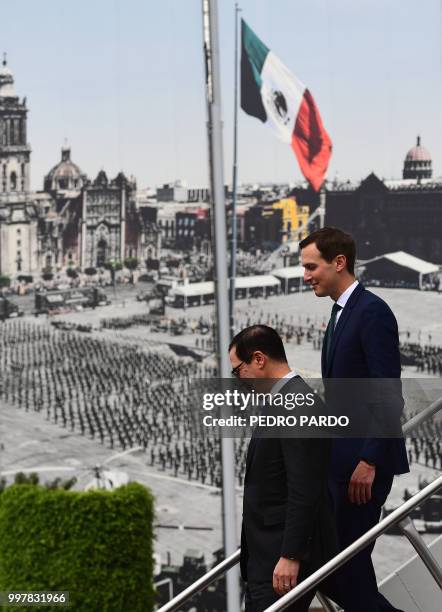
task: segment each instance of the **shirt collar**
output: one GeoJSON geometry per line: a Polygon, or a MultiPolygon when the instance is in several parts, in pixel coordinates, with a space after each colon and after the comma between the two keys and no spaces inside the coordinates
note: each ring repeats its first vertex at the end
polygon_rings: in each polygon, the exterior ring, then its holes
{"type": "Polygon", "coordinates": [[[344,308],[351,295],[359,283],[356,279],[340,296],[336,302],[337,304],[343,308],[344,308]]]}
{"type": "Polygon", "coordinates": [[[273,386],[269,392],[273,395],[279,392],[282,388],[287,382],[290,379],[296,376],[296,372],[292,370],[291,371],[287,373],[284,377],[280,378],[273,386]]]}

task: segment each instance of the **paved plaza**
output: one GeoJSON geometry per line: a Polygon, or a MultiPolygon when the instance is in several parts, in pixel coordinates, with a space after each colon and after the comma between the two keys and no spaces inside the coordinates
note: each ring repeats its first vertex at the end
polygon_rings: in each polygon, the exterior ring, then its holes
{"type": "MultiPolygon", "coordinates": [[[[201,550],[206,555],[206,561],[211,562],[213,552],[222,546],[221,498],[220,491],[215,488],[182,478],[175,478],[167,471],[162,471],[148,465],[147,455],[142,451],[112,461],[109,467],[113,470],[123,471],[133,480],[144,484],[152,490],[156,500],[156,525],[162,525],[156,529],[156,551],[160,554],[163,564],[167,559],[167,552],[171,555],[172,563],[180,564],[184,553],[188,548],[201,550]]],[[[75,432],[71,433],[46,420],[42,414],[23,411],[2,403],[0,409],[0,434],[2,442],[0,461],[3,470],[35,469],[42,482],[59,477],[64,478],[77,477],[78,481],[73,489],[83,489],[93,480],[93,467],[100,464],[115,453],[97,442],[75,432]],[[52,469],[39,471],[43,468],[52,469]]],[[[411,546],[403,536],[382,536],[375,549],[375,565],[379,581],[414,554],[411,546]]],[[[400,505],[405,487],[412,492],[418,492],[418,478],[432,479],[437,473],[433,470],[414,464],[411,473],[398,478],[390,496],[388,506],[400,505]]],[[[242,496],[239,488],[237,493],[238,531],[241,514],[242,496]]],[[[424,535],[425,541],[430,541],[436,536],[424,535]]]]}
{"type": "MultiPolygon", "coordinates": [[[[123,472],[130,478],[146,485],[154,492],[156,500],[156,549],[165,563],[169,552],[173,564],[180,564],[184,553],[188,548],[201,550],[205,554],[207,564],[212,562],[212,553],[222,546],[221,501],[220,491],[216,487],[190,480],[181,474],[176,478],[170,470],[151,465],[147,452],[139,451],[110,462],[111,469],[123,472]]],[[[79,479],[74,488],[83,489],[93,480],[93,468],[121,450],[108,448],[97,440],[55,424],[47,419],[44,412],[36,413],[2,401],[0,405],[0,463],[2,471],[10,470],[33,469],[39,473],[41,481],[59,477],[68,478],[74,475],[79,479]]],[[[123,330],[99,330],[102,318],[125,317],[146,313],[146,305],[135,301],[133,295],[115,296],[110,306],[53,317],[24,317],[35,325],[48,326],[50,321],[59,320],[93,325],[92,335],[113,342],[131,343],[150,349],[172,343],[179,344],[195,349],[197,337],[201,354],[206,355],[205,362],[214,363],[211,347],[202,348],[202,341],[208,342],[210,334],[185,333],[175,337],[166,332],[156,332],[149,326],[139,325],[123,330]]],[[[247,301],[237,301],[237,328],[253,323],[264,322],[274,324],[282,319],[304,326],[313,323],[316,328],[325,325],[329,315],[330,301],[317,299],[311,292],[247,301]]],[[[441,295],[408,290],[377,289],[376,292],[390,304],[398,319],[403,338],[409,332],[410,340],[442,345],[442,323],[440,319],[441,295]]],[[[378,578],[382,579],[411,556],[413,552],[407,540],[401,536],[382,536],[376,547],[374,557],[378,578]]],[[[294,340],[286,345],[290,364],[305,376],[320,376],[320,351],[313,348],[311,342],[298,343],[294,340]]],[[[400,505],[405,487],[412,492],[417,492],[419,479],[432,479],[436,473],[433,469],[413,462],[411,473],[397,479],[387,505],[393,507],[400,505]]],[[[168,309],[166,315],[171,318],[197,322],[201,318],[208,322],[213,321],[213,306],[185,310],[168,309]]],[[[241,512],[241,492],[238,487],[237,498],[238,520],[238,537],[241,512]]],[[[411,366],[404,371],[404,376],[421,377],[411,366]]],[[[425,540],[430,541],[435,536],[425,535],[425,540]]],[[[171,349],[165,348],[165,355],[171,349]]]]}
{"type": "MultiPolygon", "coordinates": [[[[331,302],[329,298],[317,299],[310,290],[300,293],[248,300],[237,300],[236,305],[236,327],[237,331],[250,324],[263,323],[274,325],[280,320],[307,327],[312,324],[316,327],[325,329],[331,311],[331,302]]],[[[442,293],[402,289],[370,288],[390,305],[397,318],[401,341],[407,341],[442,346],[442,293]]],[[[96,330],[100,329],[100,320],[105,318],[124,317],[147,313],[146,303],[135,301],[134,294],[129,294],[126,288],[123,295],[114,295],[112,304],[101,308],[52,317],[52,319],[67,320],[79,323],[91,323],[96,330]]],[[[155,332],[148,326],[133,326],[121,333],[110,329],[99,332],[110,338],[121,337],[130,338],[135,342],[150,346],[160,343],[173,343],[195,348],[197,339],[200,348],[202,342],[207,342],[207,337],[194,333],[186,333],[174,336],[167,332],[155,332]]],[[[321,351],[313,349],[311,343],[296,344],[296,338],[286,343],[287,355],[290,365],[304,376],[320,377],[320,367],[321,351]]],[[[186,310],[166,307],[166,318],[197,323],[200,318],[209,323],[214,323],[215,317],[213,305],[198,307],[191,307],[186,310]]],[[[416,373],[415,367],[406,367],[403,372],[403,377],[426,377],[425,373],[416,373]]]]}

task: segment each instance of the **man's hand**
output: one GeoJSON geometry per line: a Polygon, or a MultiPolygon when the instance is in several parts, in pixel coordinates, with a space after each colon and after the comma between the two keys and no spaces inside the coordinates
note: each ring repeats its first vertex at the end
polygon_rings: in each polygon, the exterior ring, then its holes
{"type": "Polygon", "coordinates": [[[359,505],[367,503],[371,500],[371,491],[373,482],[375,477],[376,467],[367,463],[362,459],[358,464],[351,477],[348,490],[349,499],[351,503],[355,503],[359,505]]]}
{"type": "Polygon", "coordinates": [[[296,560],[292,560],[284,557],[281,557],[275,567],[273,574],[273,587],[278,595],[283,595],[296,586],[298,574],[299,572],[300,562],[296,560]]]}

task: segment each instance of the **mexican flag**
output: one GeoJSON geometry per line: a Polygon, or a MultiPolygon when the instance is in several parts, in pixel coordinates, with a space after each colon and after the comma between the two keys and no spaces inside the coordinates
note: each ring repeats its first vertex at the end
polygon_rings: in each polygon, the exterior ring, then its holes
{"type": "Polygon", "coordinates": [[[242,20],[241,89],[241,106],[244,111],[269,125],[279,138],[291,146],[296,156],[302,173],[317,192],[323,183],[331,155],[332,143],[323,125],[318,109],[310,92],[254,33],[244,20],[242,20]]]}

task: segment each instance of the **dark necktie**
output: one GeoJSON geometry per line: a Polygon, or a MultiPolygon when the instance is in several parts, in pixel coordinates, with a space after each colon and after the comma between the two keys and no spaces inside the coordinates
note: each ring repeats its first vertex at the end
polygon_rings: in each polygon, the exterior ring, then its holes
{"type": "Polygon", "coordinates": [[[328,327],[327,329],[326,344],[326,363],[329,363],[330,354],[332,341],[332,337],[334,332],[336,322],[336,318],[338,313],[343,307],[339,305],[335,302],[333,305],[328,327]]]}

